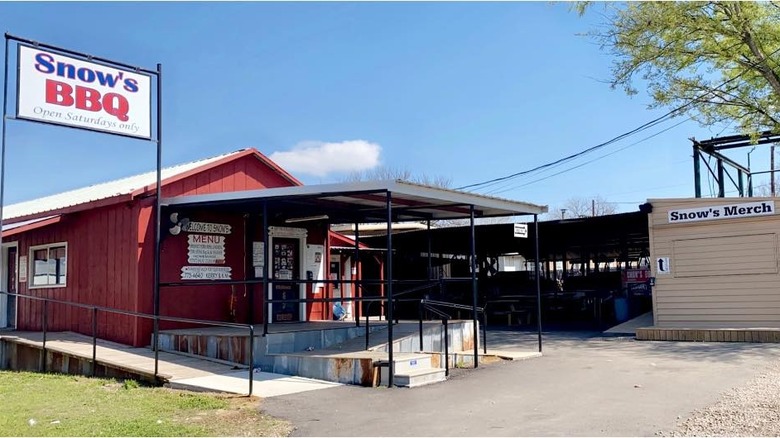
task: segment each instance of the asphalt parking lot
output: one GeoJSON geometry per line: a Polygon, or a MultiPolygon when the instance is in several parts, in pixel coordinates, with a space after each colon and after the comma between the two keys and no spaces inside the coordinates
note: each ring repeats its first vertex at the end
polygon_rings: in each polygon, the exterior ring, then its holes
{"type": "MultiPolygon", "coordinates": [[[[467,370],[455,370],[447,382],[411,389],[368,388],[345,386],[261,400],[263,412],[292,422],[295,436],[646,436],[670,431],[694,411],[715,403],[726,390],[746,384],[753,376],[780,360],[780,344],[660,342],[635,341],[625,337],[605,337],[593,332],[556,332],[545,334],[544,357],[523,361],[501,362],[467,370]]],[[[488,341],[489,348],[528,351],[536,348],[536,334],[518,331],[490,331],[488,341]]]]}

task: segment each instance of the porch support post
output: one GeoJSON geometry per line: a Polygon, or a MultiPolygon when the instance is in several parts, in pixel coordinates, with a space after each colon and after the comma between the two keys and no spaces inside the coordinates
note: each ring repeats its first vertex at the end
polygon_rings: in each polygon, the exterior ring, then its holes
{"type": "Polygon", "coordinates": [[[270,248],[269,239],[268,208],[267,201],[263,201],[262,205],[263,217],[263,241],[264,248],[263,261],[263,277],[262,288],[263,292],[262,307],[263,331],[262,336],[265,337],[268,332],[268,321],[271,316],[271,312],[268,311],[269,283],[269,265],[271,262],[271,257],[268,255],[272,253],[270,248]]]}
{"type": "MultiPolygon", "coordinates": [[[[253,257],[255,228],[256,222],[255,220],[256,216],[250,213],[246,215],[245,224],[245,252],[246,256],[245,265],[245,273],[244,280],[254,279],[254,262],[253,257]]],[[[255,313],[254,296],[255,292],[253,283],[249,283],[245,285],[248,298],[247,302],[248,308],[247,316],[249,324],[255,324],[255,313]]]]}
{"type": "Polygon", "coordinates": [[[353,262],[355,269],[355,273],[352,278],[353,282],[353,311],[355,318],[356,326],[359,327],[360,323],[362,300],[357,300],[359,295],[362,299],[362,268],[360,264],[359,241],[359,222],[355,222],[355,231],[354,236],[355,248],[353,262]],[[361,291],[360,295],[358,291],[361,291]]]}
{"type": "Polygon", "coordinates": [[[386,195],[387,229],[387,253],[385,266],[386,270],[385,282],[386,286],[387,320],[388,330],[388,387],[393,388],[394,371],[393,354],[393,328],[394,314],[393,310],[394,305],[393,300],[393,265],[392,232],[392,196],[389,190],[386,195]]]}
{"type": "Polygon", "coordinates": [[[431,222],[429,218],[427,221],[427,263],[428,279],[429,281],[433,279],[432,266],[432,258],[431,256],[432,248],[431,222]]]}
{"type": "Polygon", "coordinates": [[[541,309],[541,290],[539,262],[540,257],[539,242],[538,214],[534,214],[534,226],[535,248],[535,275],[536,281],[537,303],[537,320],[538,342],[538,351],[542,353],[542,332],[541,309]]]}
{"type": "Polygon", "coordinates": [[[475,230],[475,213],[474,206],[470,204],[470,257],[472,292],[472,308],[473,336],[474,368],[478,368],[478,345],[479,341],[478,330],[477,303],[478,296],[477,277],[475,230]]]}

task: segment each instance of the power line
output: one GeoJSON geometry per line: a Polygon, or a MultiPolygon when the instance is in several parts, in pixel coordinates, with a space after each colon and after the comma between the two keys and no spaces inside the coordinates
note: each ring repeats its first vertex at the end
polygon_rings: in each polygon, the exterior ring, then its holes
{"type": "Polygon", "coordinates": [[[536,183],[570,171],[582,167],[586,165],[622,151],[648,140],[674,128],[691,119],[689,118],[681,121],[676,124],[662,130],[635,142],[611,152],[598,157],[575,166],[568,168],[556,173],[534,180],[518,186],[514,186],[497,191],[492,192],[489,194],[497,194],[531,185],[536,183]]]}
{"type": "Polygon", "coordinates": [[[576,158],[604,147],[636,133],[649,128],[657,124],[662,122],[678,110],[673,110],[628,132],[619,135],[609,140],[565,157],[536,167],[532,169],[526,170],[502,177],[496,178],[483,182],[472,184],[457,188],[457,190],[462,190],[478,186],[481,186],[503,181],[551,167],[576,158]]]}
{"type": "MultiPolygon", "coordinates": [[[[565,162],[570,161],[597,150],[661,123],[671,118],[696,102],[706,97],[713,91],[706,91],[700,96],[684,104],[677,107],[663,115],[634,129],[619,135],[611,139],[573,154],[551,162],[543,164],[531,169],[477,183],[471,184],[457,188],[458,191],[481,186],[486,186],[518,177],[549,168],[565,162]]],[[[734,81],[750,71],[747,67],[737,75],[725,81],[714,88],[716,90],[734,81]]],[[[769,59],[780,51],[780,47],[767,56],[769,59]]]]}

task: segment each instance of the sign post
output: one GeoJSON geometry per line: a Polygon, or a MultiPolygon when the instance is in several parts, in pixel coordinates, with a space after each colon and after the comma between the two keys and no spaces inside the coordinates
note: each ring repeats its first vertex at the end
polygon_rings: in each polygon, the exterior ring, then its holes
{"type": "MultiPolygon", "coordinates": [[[[3,222],[7,120],[19,120],[93,131],[156,142],[156,170],[154,282],[154,331],[155,377],[158,373],[159,295],[160,209],[162,152],[162,66],[158,63],[155,71],[15,36],[5,33],[3,114],[0,138],[0,230],[3,222]],[[12,41],[16,48],[16,105],[14,117],[8,117],[9,73],[9,57],[12,41]],[[156,133],[152,125],[152,78],[156,81],[156,133]]],[[[0,263],[0,278],[4,268],[0,263]]]]}

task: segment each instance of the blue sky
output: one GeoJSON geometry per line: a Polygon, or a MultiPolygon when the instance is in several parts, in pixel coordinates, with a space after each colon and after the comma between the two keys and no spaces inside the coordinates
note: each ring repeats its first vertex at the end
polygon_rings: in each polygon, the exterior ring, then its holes
{"type": "MultiPolygon", "coordinates": [[[[643,92],[632,98],[602,82],[608,77],[611,58],[581,34],[597,23],[595,13],[582,18],[569,11],[569,4],[522,3],[0,3],[0,24],[11,34],[150,68],[163,63],[164,121],[164,165],[177,164],[252,146],[284,163],[292,173],[308,184],[344,181],[349,171],[381,166],[410,170],[413,174],[446,177],[457,187],[525,170],[597,144],[667,112],[647,109],[648,98],[643,92]]],[[[724,127],[702,128],[690,120],[637,145],[630,144],[683,121],[678,118],[552,171],[520,178],[492,190],[494,195],[558,207],[568,198],[602,196],[627,212],[648,198],[693,196],[690,136],[701,139],[733,133],[724,127]],[[555,176],[549,176],[610,153],[607,157],[555,176]]],[[[14,121],[8,123],[6,203],[12,203],[154,169],[155,151],[153,143],[71,129],[14,121]]],[[[768,147],[753,154],[753,164],[767,161],[768,147]]],[[[746,149],[734,156],[744,162],[746,149]]]]}

